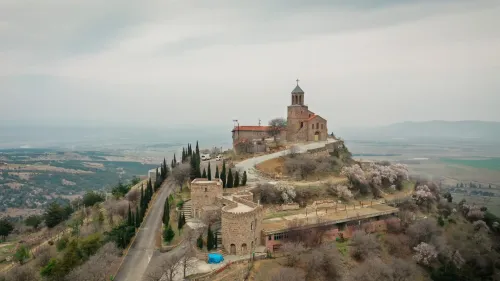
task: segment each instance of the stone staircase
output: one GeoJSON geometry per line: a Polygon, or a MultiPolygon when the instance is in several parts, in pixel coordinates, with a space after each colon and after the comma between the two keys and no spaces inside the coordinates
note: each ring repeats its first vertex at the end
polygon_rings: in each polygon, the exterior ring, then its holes
{"type": "Polygon", "coordinates": [[[186,219],[186,221],[188,221],[192,220],[193,216],[192,215],[192,207],[191,200],[187,200],[189,201],[185,201],[181,210],[181,211],[184,215],[186,219]]]}

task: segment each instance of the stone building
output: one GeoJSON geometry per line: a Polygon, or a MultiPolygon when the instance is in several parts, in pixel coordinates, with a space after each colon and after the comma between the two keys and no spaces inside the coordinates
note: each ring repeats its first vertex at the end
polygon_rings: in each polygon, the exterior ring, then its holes
{"type": "Polygon", "coordinates": [[[292,142],[320,141],[324,141],[328,138],[327,120],[320,116],[309,110],[307,105],[304,104],[304,96],[305,94],[298,84],[298,78],[297,80],[297,85],[291,93],[291,105],[288,106],[287,117],[287,130],[286,137],[287,141],[292,142]]]}
{"type": "Polygon", "coordinates": [[[215,179],[210,181],[207,179],[203,179],[197,178],[192,181],[190,190],[191,196],[192,214],[194,218],[201,219],[213,215],[206,212],[212,212],[215,208],[216,210],[220,209],[218,204],[219,200],[218,198],[222,197],[223,193],[222,181],[219,179],[215,179]]]}
{"type": "Polygon", "coordinates": [[[224,251],[232,255],[245,255],[250,254],[258,248],[274,251],[286,240],[299,231],[305,231],[308,236],[320,234],[323,238],[333,240],[338,237],[348,238],[357,230],[363,229],[368,232],[384,231],[388,221],[395,219],[399,210],[384,204],[378,204],[353,207],[345,205],[337,205],[337,201],[329,200],[321,200],[317,201],[305,208],[305,213],[298,213],[290,216],[276,217],[265,219],[262,205],[253,201],[253,195],[250,191],[238,190],[233,193],[224,192],[220,178],[210,181],[206,179],[196,179],[191,182],[191,202],[194,218],[207,223],[220,222],[221,243],[224,251]]]}
{"type": "Polygon", "coordinates": [[[252,201],[254,195],[249,192],[240,192],[233,194],[223,194],[222,180],[218,179],[210,181],[206,179],[194,179],[191,183],[191,197],[192,213],[195,219],[199,219],[206,222],[212,222],[220,218],[222,240],[222,244],[226,252],[233,255],[243,255],[250,254],[257,246],[261,245],[262,222],[263,216],[263,209],[261,205],[252,201]]]}
{"type": "MultiPolygon", "coordinates": [[[[277,140],[285,140],[288,142],[298,142],[325,141],[328,136],[327,120],[315,113],[309,110],[308,106],[304,104],[305,94],[298,84],[297,78],[297,85],[291,93],[291,104],[287,108],[287,127],[277,136],[277,140]]],[[[246,152],[260,152],[265,151],[265,144],[264,139],[273,138],[269,133],[270,126],[238,126],[233,127],[232,133],[233,145],[235,149],[240,146],[239,150],[243,150],[246,152]]]]}

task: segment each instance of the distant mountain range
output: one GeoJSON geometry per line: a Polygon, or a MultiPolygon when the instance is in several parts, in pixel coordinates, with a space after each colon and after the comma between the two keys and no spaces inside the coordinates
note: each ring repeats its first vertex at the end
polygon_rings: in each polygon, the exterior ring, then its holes
{"type": "Polygon", "coordinates": [[[407,122],[397,123],[386,126],[366,128],[343,128],[333,132],[337,135],[345,139],[396,139],[400,138],[407,139],[459,139],[464,140],[469,139],[495,141],[500,141],[500,122],[476,121],[427,121],[425,122],[407,122]]]}

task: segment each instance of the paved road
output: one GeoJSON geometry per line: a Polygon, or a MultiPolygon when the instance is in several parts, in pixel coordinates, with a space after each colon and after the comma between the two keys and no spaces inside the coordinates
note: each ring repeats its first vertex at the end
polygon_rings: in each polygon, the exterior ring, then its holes
{"type": "Polygon", "coordinates": [[[115,279],[117,281],[138,281],[142,280],[143,276],[154,253],[156,248],[156,243],[155,238],[161,226],[160,222],[162,217],[163,205],[166,199],[175,186],[170,181],[166,181],[160,190],[158,196],[153,204],[149,213],[138,232],[135,240],[129,250],[115,279]]]}
{"type": "MultiPolygon", "coordinates": [[[[254,170],[254,166],[260,163],[271,159],[280,157],[290,153],[290,150],[280,151],[275,153],[264,155],[252,158],[245,160],[236,164],[236,168],[247,171],[247,178],[248,182],[255,182],[259,181],[259,177],[254,170]]],[[[297,153],[302,153],[308,151],[306,150],[313,149],[322,147],[328,142],[332,142],[335,140],[330,140],[326,141],[316,142],[300,145],[297,145],[298,149],[297,153]]]]}

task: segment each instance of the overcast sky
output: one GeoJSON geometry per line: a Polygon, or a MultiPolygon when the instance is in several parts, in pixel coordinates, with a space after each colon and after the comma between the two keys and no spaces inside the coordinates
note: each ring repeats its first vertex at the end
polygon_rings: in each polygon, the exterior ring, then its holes
{"type": "Polygon", "coordinates": [[[232,119],[239,119],[241,125],[257,124],[259,117],[265,123],[273,117],[285,116],[291,93],[298,77],[310,109],[326,118],[330,128],[381,125],[402,121],[445,120],[464,120],[468,119],[500,121],[500,1],[464,0],[423,1],[411,0],[259,0],[245,1],[223,0],[152,0],[148,1],[98,0],[0,0],[0,119],[39,123],[56,122],[62,124],[126,123],[132,125],[154,124],[175,125],[232,125],[232,119]]]}

